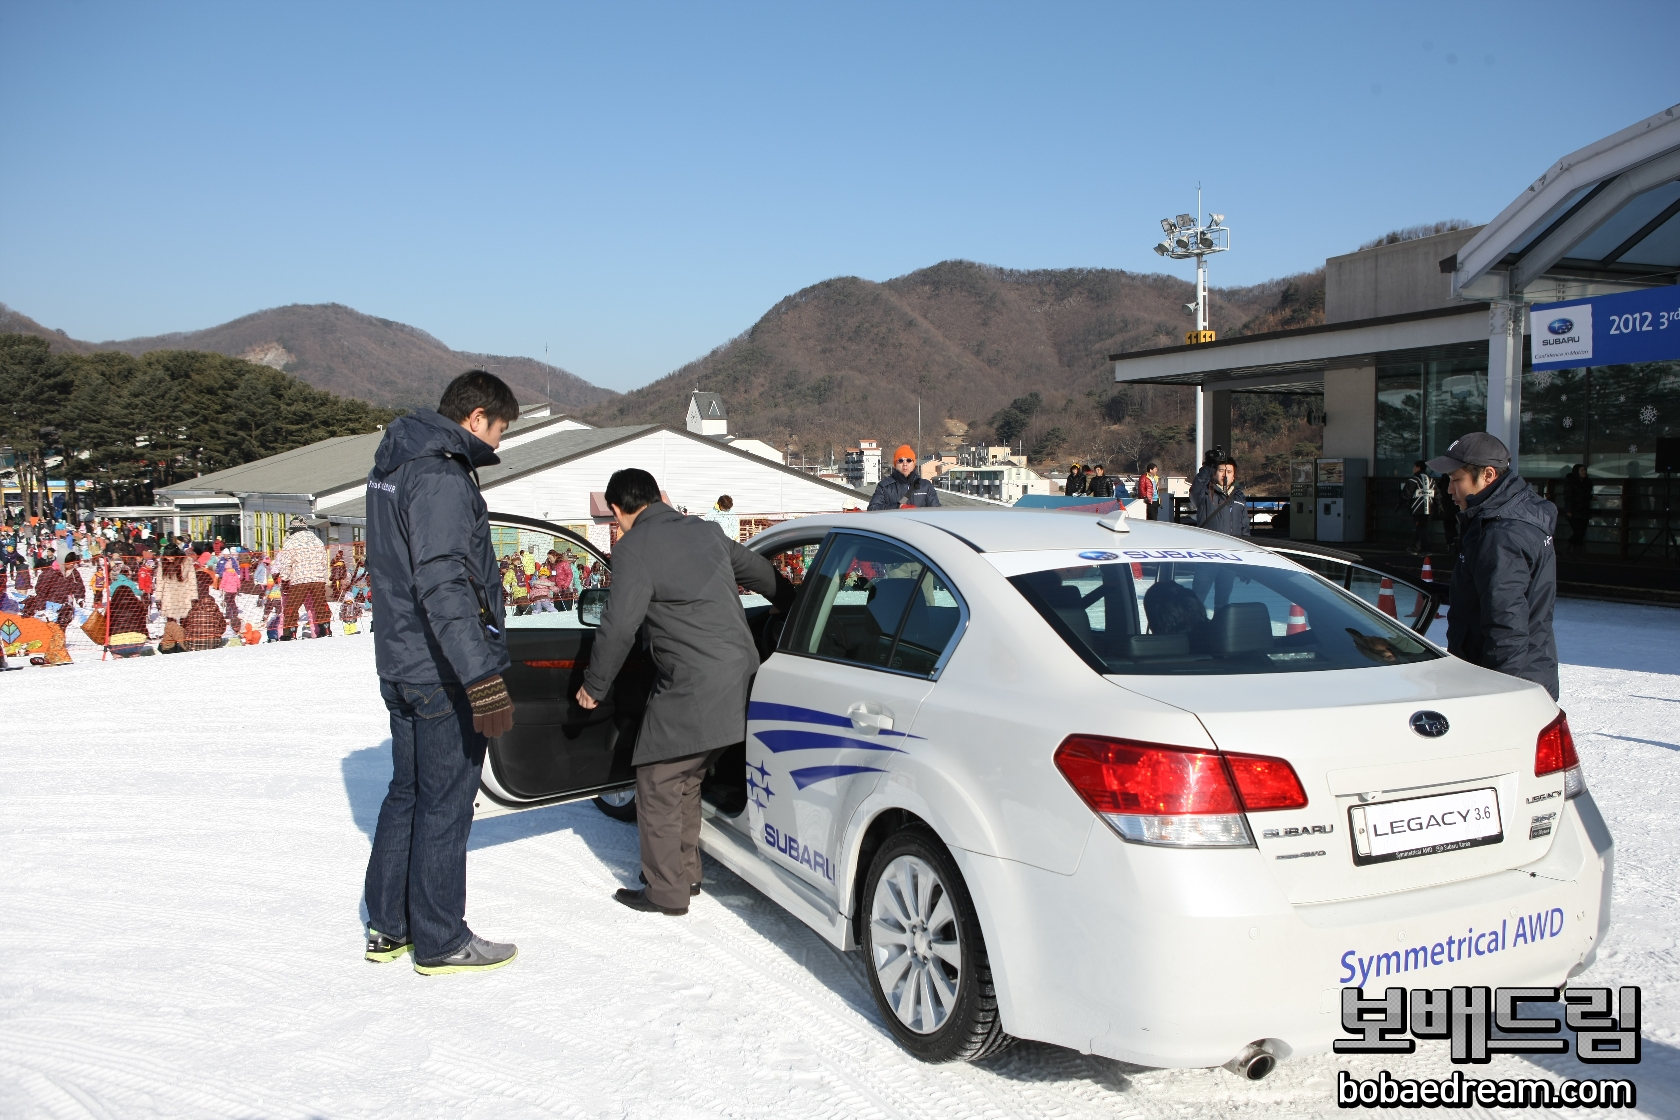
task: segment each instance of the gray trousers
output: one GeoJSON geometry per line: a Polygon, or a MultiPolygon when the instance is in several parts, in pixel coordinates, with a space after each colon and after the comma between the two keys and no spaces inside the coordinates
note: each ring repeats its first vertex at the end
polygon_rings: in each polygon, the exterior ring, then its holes
{"type": "Polygon", "coordinates": [[[690,885],[701,882],[702,872],[698,842],[701,823],[700,790],[706,771],[721,753],[721,749],[636,767],[636,805],[641,858],[646,885],[646,897],[658,906],[683,909],[690,904],[690,885]]]}

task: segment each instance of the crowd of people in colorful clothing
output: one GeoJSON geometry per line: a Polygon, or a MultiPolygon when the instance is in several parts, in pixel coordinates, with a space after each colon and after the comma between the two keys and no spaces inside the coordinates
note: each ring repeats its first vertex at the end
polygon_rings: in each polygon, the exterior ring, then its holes
{"type": "Polygon", "coordinates": [[[591,561],[573,550],[548,549],[545,555],[539,556],[537,546],[531,546],[506,556],[499,561],[504,593],[514,615],[537,614],[571,610],[580,592],[587,589],[605,587],[611,583],[608,571],[599,561],[591,561]]]}
{"type": "Polygon", "coordinates": [[[0,530],[0,662],[52,665],[71,661],[68,637],[79,631],[105,656],[132,657],[330,636],[335,632],[350,636],[371,625],[372,598],[361,543],[329,545],[304,521],[293,519],[281,548],[266,551],[160,534],[147,522],[90,521],[77,525],[24,525],[0,530]]]}

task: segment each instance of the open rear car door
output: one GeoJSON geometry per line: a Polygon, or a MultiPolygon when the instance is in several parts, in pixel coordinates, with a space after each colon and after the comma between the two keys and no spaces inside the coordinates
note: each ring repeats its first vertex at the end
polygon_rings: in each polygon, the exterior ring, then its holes
{"type": "Polygon", "coordinates": [[[1415,580],[1367,563],[1359,555],[1304,542],[1291,542],[1287,544],[1265,545],[1268,550],[1286,557],[1342,587],[1372,606],[1403,623],[1420,635],[1426,635],[1445,599],[1445,588],[1415,580]]]}
{"type": "Polygon", "coordinates": [[[610,585],[609,563],[583,536],[566,528],[530,518],[492,513],[490,519],[495,550],[502,569],[510,666],[504,677],[515,707],[513,729],[490,742],[477,801],[478,816],[602,794],[633,786],[632,754],[652,683],[651,665],[642,651],[634,651],[598,708],[586,711],[574,702],[591,654],[603,589],[610,585]]]}

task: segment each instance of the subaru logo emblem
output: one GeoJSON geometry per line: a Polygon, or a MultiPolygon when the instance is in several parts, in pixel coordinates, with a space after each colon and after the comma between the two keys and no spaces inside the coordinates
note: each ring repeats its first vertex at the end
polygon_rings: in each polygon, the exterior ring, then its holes
{"type": "Polygon", "coordinates": [[[1550,322],[1547,327],[1548,332],[1553,335],[1562,335],[1567,333],[1574,329],[1574,324],[1572,320],[1567,318],[1559,318],[1550,322]]]}
{"type": "Polygon", "coordinates": [[[1437,712],[1424,710],[1414,713],[1410,718],[1410,727],[1419,735],[1431,738],[1437,738],[1447,734],[1450,725],[1446,717],[1437,712]]]}
{"type": "Polygon", "coordinates": [[[1093,561],[1111,561],[1119,559],[1118,555],[1114,553],[1105,551],[1083,551],[1078,554],[1080,558],[1093,561]]]}

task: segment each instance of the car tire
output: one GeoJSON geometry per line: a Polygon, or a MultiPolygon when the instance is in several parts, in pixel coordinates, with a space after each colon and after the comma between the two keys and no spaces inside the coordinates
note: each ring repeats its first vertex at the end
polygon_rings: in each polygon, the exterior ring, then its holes
{"type": "Polygon", "coordinates": [[[594,798],[593,803],[601,812],[615,820],[627,823],[636,823],[637,817],[634,786],[620,790],[616,790],[594,798]]]}
{"type": "Polygon", "coordinates": [[[862,893],[862,945],[872,993],[889,1029],[904,1048],[925,1062],[971,1061],[995,1054],[1015,1041],[1003,1030],[980,924],[967,888],[947,849],[929,829],[914,827],[891,834],[874,856],[862,893]]]}

